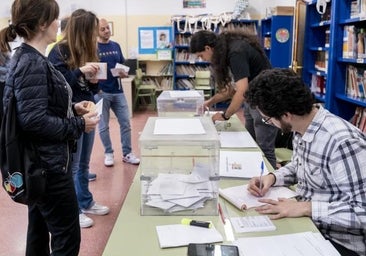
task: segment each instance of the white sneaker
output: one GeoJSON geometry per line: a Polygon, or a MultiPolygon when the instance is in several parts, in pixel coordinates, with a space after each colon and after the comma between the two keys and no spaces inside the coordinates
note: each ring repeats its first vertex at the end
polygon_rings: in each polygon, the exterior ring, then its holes
{"type": "Polygon", "coordinates": [[[105,156],[104,163],[106,167],[110,167],[114,165],[114,158],[113,153],[105,153],[105,156]]]}
{"type": "Polygon", "coordinates": [[[104,215],[108,214],[110,210],[109,207],[97,204],[98,203],[94,203],[94,205],[87,209],[82,209],[83,214],[84,213],[98,215],[104,215]]]}
{"type": "Polygon", "coordinates": [[[94,221],[83,213],[79,214],[79,223],[81,228],[88,228],[92,226],[93,226],[94,222],[94,221]]]}
{"type": "Polygon", "coordinates": [[[123,157],[123,162],[129,163],[131,164],[138,165],[140,163],[140,159],[136,157],[133,153],[131,153],[127,154],[127,155],[123,157]]]}

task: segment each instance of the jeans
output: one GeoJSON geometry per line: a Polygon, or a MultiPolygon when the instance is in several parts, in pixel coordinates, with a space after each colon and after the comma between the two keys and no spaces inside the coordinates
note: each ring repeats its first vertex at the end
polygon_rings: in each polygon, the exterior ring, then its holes
{"type": "Polygon", "coordinates": [[[79,206],[79,209],[87,209],[94,204],[93,197],[92,193],[89,190],[89,180],[88,176],[89,172],[89,163],[94,141],[94,136],[95,132],[93,131],[87,133],[83,132],[81,136],[77,142],[77,149],[75,153],[73,153],[73,159],[72,163],[71,168],[73,175],[74,183],[78,202],[79,206]]]}
{"type": "Polygon", "coordinates": [[[278,131],[278,128],[272,125],[265,124],[262,120],[262,117],[258,110],[250,107],[247,103],[244,103],[244,108],[245,126],[247,130],[255,140],[267,159],[269,161],[273,168],[276,168],[275,143],[278,131]]]}
{"type": "Polygon", "coordinates": [[[40,199],[37,203],[28,206],[28,226],[27,235],[26,256],[50,256],[50,244],[53,256],[77,256],[79,252],[81,238],[79,220],[78,205],[70,169],[66,174],[62,173],[47,173],[47,179],[45,196],[40,199]],[[51,237],[51,245],[49,242],[51,237]]]}
{"type": "Polygon", "coordinates": [[[110,137],[109,126],[110,112],[111,108],[117,118],[119,124],[120,130],[120,134],[122,149],[123,156],[125,156],[131,152],[131,130],[129,116],[129,112],[127,102],[124,94],[121,93],[112,94],[110,93],[101,92],[95,95],[95,101],[97,102],[103,98],[103,109],[99,124],[98,123],[100,137],[105,149],[105,153],[114,153],[110,137]]]}

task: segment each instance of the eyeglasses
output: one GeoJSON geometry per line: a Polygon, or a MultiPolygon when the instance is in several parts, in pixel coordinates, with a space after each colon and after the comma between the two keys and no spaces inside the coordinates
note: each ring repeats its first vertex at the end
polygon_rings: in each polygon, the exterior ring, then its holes
{"type": "Polygon", "coordinates": [[[262,122],[269,125],[273,123],[270,121],[272,117],[268,117],[266,118],[262,118],[262,122]]]}

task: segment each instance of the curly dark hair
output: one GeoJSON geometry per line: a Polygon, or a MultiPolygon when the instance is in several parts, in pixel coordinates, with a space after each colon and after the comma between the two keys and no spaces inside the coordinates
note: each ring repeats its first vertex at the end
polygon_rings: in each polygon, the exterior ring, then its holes
{"type": "Polygon", "coordinates": [[[224,89],[231,83],[231,77],[229,73],[229,63],[228,56],[231,43],[237,40],[244,40],[256,50],[260,53],[266,58],[267,58],[261,46],[257,36],[251,32],[243,30],[236,30],[224,31],[218,35],[211,31],[202,30],[202,31],[197,32],[192,36],[190,44],[190,51],[193,53],[200,52],[205,50],[205,46],[209,46],[214,49],[211,61],[213,68],[216,82],[219,90],[224,89]]]}
{"type": "Polygon", "coordinates": [[[248,103],[253,107],[257,107],[264,115],[278,119],[284,114],[288,112],[289,113],[297,115],[304,115],[310,113],[315,102],[314,96],[311,92],[309,87],[303,83],[302,79],[291,69],[279,68],[264,70],[249,83],[249,88],[245,94],[245,97],[248,103]]]}

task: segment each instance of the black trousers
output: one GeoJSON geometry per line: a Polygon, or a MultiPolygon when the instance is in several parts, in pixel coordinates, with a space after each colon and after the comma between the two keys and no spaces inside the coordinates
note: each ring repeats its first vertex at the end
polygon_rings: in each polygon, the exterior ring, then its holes
{"type": "Polygon", "coordinates": [[[47,174],[47,184],[45,196],[35,204],[28,206],[28,226],[27,237],[26,256],[77,256],[79,252],[81,238],[79,220],[79,211],[71,171],[66,174],[47,174]],[[50,237],[51,239],[51,249],[50,246],[50,237]]]}

